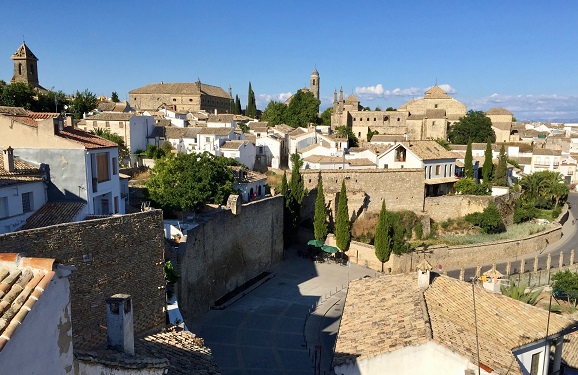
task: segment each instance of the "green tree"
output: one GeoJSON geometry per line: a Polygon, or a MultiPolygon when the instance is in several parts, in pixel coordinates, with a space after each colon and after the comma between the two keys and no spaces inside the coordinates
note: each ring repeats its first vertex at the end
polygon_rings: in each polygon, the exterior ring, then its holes
{"type": "Polygon", "coordinates": [[[490,202],[488,206],[481,212],[476,212],[469,214],[465,216],[465,220],[474,225],[480,227],[483,233],[499,233],[505,231],[505,227],[504,225],[498,209],[494,203],[490,202]]]}
{"type": "Polygon", "coordinates": [[[496,138],[495,134],[491,126],[492,125],[491,120],[487,117],[483,111],[475,111],[471,110],[467,112],[466,116],[461,118],[450,127],[448,134],[449,141],[453,144],[465,144],[470,141],[477,143],[485,142],[490,137],[491,142],[495,142],[496,138]]]}
{"type": "Polygon", "coordinates": [[[467,145],[465,158],[464,161],[465,177],[472,178],[473,180],[474,176],[474,168],[473,164],[472,147],[472,142],[468,141],[467,145]]]}
{"type": "Polygon", "coordinates": [[[289,192],[288,186],[287,177],[285,172],[282,177],[281,188],[281,194],[286,197],[288,196],[288,190],[289,192]]]}
{"type": "Polygon", "coordinates": [[[398,110],[392,107],[388,107],[387,106],[386,111],[396,111],[398,110]]]}
{"type": "Polygon", "coordinates": [[[113,91],[111,95],[111,101],[117,103],[120,101],[118,96],[117,92],[113,91]]]}
{"type": "Polygon", "coordinates": [[[468,195],[491,195],[490,185],[485,183],[477,184],[473,178],[468,177],[464,177],[455,183],[455,188],[456,192],[461,194],[468,195]]]}
{"type": "Polygon", "coordinates": [[[240,165],[234,159],[213,156],[209,152],[188,154],[180,153],[173,157],[162,158],[157,160],[154,167],[151,171],[147,185],[149,197],[164,208],[175,210],[199,210],[205,203],[224,204],[230,194],[235,194],[233,172],[228,167],[232,165],[240,165]]]}
{"type": "Polygon", "coordinates": [[[498,165],[495,174],[494,183],[499,186],[507,186],[507,156],[504,145],[502,145],[498,158],[498,165]]]}
{"type": "Polygon", "coordinates": [[[255,96],[254,92],[251,85],[251,82],[249,82],[248,95],[248,101],[245,113],[246,116],[252,118],[256,118],[257,116],[257,110],[255,96]]]}
{"type": "Polygon", "coordinates": [[[320,241],[324,241],[328,233],[327,219],[327,212],[325,204],[325,200],[323,188],[323,184],[321,176],[319,176],[318,184],[317,189],[317,195],[315,203],[314,223],[314,235],[315,239],[320,241]]]}
{"type": "Polygon", "coordinates": [[[375,111],[382,111],[380,107],[378,106],[376,106],[374,110],[375,111]]]}
{"type": "Polygon", "coordinates": [[[484,183],[490,183],[493,173],[493,169],[494,167],[492,159],[493,159],[492,154],[492,144],[490,139],[488,137],[486,148],[484,155],[484,163],[482,168],[483,180],[484,183]]]}
{"type": "Polygon", "coordinates": [[[36,103],[34,107],[34,111],[41,112],[60,112],[64,110],[69,101],[65,93],[61,91],[56,91],[50,90],[46,92],[38,92],[36,103]]]}
{"type": "Polygon", "coordinates": [[[96,108],[97,104],[97,99],[95,95],[86,89],[82,92],[76,91],[70,104],[69,111],[76,119],[81,119],[85,113],[87,113],[96,108]]]}
{"type": "Polygon", "coordinates": [[[242,108],[240,100],[238,96],[239,95],[236,95],[235,100],[235,114],[242,114],[242,108]]]}
{"type": "Polygon", "coordinates": [[[0,92],[0,105],[6,106],[21,107],[29,110],[33,110],[36,104],[36,90],[30,85],[26,83],[20,82],[13,82],[15,83],[7,84],[3,85],[2,92],[0,92]]]}
{"type": "MultiPolygon", "coordinates": [[[[300,172],[303,162],[297,152],[291,155],[292,169],[291,176],[286,188],[285,201],[289,222],[289,227],[292,234],[296,234],[301,220],[301,205],[306,193],[303,180],[300,172]]],[[[284,188],[282,187],[282,193],[284,188]]]]}
{"type": "Polygon", "coordinates": [[[373,131],[369,128],[368,127],[367,140],[369,143],[375,134],[376,135],[380,133],[376,130],[373,130],[373,131]]]}
{"type": "Polygon", "coordinates": [[[286,113],[286,123],[294,128],[301,127],[305,127],[310,123],[317,123],[317,118],[320,101],[314,97],[313,92],[304,92],[300,90],[292,97],[286,113]]]}
{"type": "Polygon", "coordinates": [[[287,107],[284,103],[277,102],[275,101],[271,101],[263,112],[261,120],[268,122],[269,126],[274,126],[280,124],[284,124],[285,122],[287,107]]]}
{"type": "Polygon", "coordinates": [[[349,247],[351,239],[350,226],[350,221],[348,207],[348,200],[346,190],[345,180],[343,180],[339,197],[338,206],[336,217],[335,228],[335,234],[337,247],[342,251],[347,251],[349,247]]]}
{"type": "Polygon", "coordinates": [[[390,220],[390,216],[386,210],[385,201],[382,201],[382,206],[380,212],[377,226],[375,230],[374,245],[376,257],[382,263],[381,272],[384,272],[384,263],[388,261],[392,252],[393,226],[390,220]]]}
{"type": "Polygon", "coordinates": [[[116,143],[118,146],[119,163],[120,165],[124,164],[124,161],[130,158],[130,153],[124,142],[123,138],[119,134],[113,133],[108,129],[104,128],[97,128],[89,132],[100,137],[116,143]]]}
{"type": "Polygon", "coordinates": [[[553,282],[551,286],[553,296],[557,298],[562,298],[567,299],[568,303],[572,303],[574,307],[576,307],[578,296],[578,273],[572,272],[568,269],[558,272],[551,276],[551,279],[553,282]]]}
{"type": "Polygon", "coordinates": [[[440,138],[435,139],[435,140],[438,144],[444,148],[449,151],[451,151],[451,149],[450,145],[448,141],[440,138]]]}
{"type": "Polygon", "coordinates": [[[335,135],[340,138],[347,138],[348,140],[348,147],[358,147],[359,143],[358,139],[353,132],[351,128],[345,125],[344,125],[337,127],[335,130],[335,135]]]}
{"type": "Polygon", "coordinates": [[[321,124],[324,125],[330,126],[331,124],[331,118],[333,110],[333,109],[334,108],[330,107],[328,108],[322,112],[320,116],[321,124]]]}

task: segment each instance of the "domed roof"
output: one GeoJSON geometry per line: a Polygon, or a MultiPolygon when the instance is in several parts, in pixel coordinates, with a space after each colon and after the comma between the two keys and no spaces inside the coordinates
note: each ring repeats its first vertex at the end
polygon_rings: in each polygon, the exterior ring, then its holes
{"type": "Polygon", "coordinates": [[[315,67],[311,75],[313,76],[314,75],[319,76],[319,74],[317,70],[316,69],[315,67]]]}

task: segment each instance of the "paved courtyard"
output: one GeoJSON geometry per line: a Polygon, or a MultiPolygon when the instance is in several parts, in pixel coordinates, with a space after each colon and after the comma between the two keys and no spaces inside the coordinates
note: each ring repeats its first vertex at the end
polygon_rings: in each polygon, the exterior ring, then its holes
{"type": "Polygon", "coordinates": [[[353,264],[349,267],[331,263],[317,263],[297,256],[297,247],[292,247],[286,251],[286,259],[271,270],[276,274],[273,278],[223,310],[212,310],[195,320],[189,329],[204,339],[207,346],[211,349],[223,375],[314,374],[315,347],[318,346],[321,353],[320,374],[329,373],[330,363],[344,301],[348,280],[368,276],[376,276],[375,272],[353,264]]]}

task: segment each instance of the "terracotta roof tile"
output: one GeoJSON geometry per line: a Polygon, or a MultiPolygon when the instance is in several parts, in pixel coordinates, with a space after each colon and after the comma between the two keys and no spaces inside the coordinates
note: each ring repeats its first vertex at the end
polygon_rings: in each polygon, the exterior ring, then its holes
{"type": "Polygon", "coordinates": [[[22,161],[15,157],[14,160],[15,166],[14,164],[15,169],[13,172],[9,172],[4,169],[3,158],[3,152],[0,152],[0,187],[31,182],[38,182],[43,180],[43,174],[38,168],[33,165],[26,162],[22,161]]]}
{"type": "Polygon", "coordinates": [[[137,115],[135,113],[113,112],[103,112],[92,116],[86,117],[85,121],[129,121],[132,117],[137,115]]]}
{"type": "Polygon", "coordinates": [[[129,94],[166,94],[197,95],[201,93],[201,92],[211,96],[220,97],[230,99],[230,95],[226,91],[219,87],[208,85],[200,82],[200,93],[196,82],[188,83],[170,83],[162,82],[164,83],[151,84],[129,91],[129,94]]]}
{"type": "Polygon", "coordinates": [[[448,159],[454,159],[455,157],[452,152],[447,150],[435,141],[427,140],[420,141],[402,142],[401,143],[403,146],[410,150],[423,160],[448,159]]]}
{"type": "Polygon", "coordinates": [[[19,230],[25,230],[39,228],[54,225],[72,222],[86,205],[84,202],[48,202],[28,218],[25,224],[19,230]]]}
{"type": "Polygon", "coordinates": [[[91,133],[69,127],[68,127],[63,130],[59,132],[59,136],[66,139],[82,144],[86,149],[108,148],[113,147],[118,147],[118,144],[97,136],[91,133]]]}
{"type": "Polygon", "coordinates": [[[198,134],[207,135],[228,135],[233,129],[229,127],[218,127],[210,128],[206,127],[208,128],[201,128],[198,134]]]}
{"type": "Polygon", "coordinates": [[[513,115],[511,112],[504,108],[490,108],[486,113],[486,115],[508,115],[512,116],[513,115]]]}

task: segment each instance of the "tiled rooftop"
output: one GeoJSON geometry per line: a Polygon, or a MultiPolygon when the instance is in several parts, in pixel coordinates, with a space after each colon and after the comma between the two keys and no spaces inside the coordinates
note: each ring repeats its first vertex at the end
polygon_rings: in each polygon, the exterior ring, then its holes
{"type": "Polygon", "coordinates": [[[219,87],[208,85],[200,82],[200,93],[196,82],[188,83],[172,83],[162,82],[164,83],[151,84],[130,91],[129,94],[151,94],[196,95],[203,93],[212,96],[230,99],[230,95],[226,91],[219,87]]]}
{"type": "Polygon", "coordinates": [[[66,139],[82,144],[86,149],[94,149],[101,148],[118,147],[118,144],[113,142],[97,136],[91,133],[69,127],[65,127],[62,131],[59,132],[59,136],[66,139]]]}
{"type": "Polygon", "coordinates": [[[43,173],[36,167],[30,164],[20,160],[15,157],[14,160],[15,166],[14,164],[15,169],[13,172],[9,172],[4,169],[3,158],[3,152],[0,151],[0,187],[11,185],[24,183],[29,182],[37,182],[43,180],[43,173]]]}
{"type": "Polygon", "coordinates": [[[229,127],[218,127],[210,128],[206,127],[208,128],[201,128],[198,134],[209,135],[228,135],[233,129],[229,127]]]}
{"type": "MultiPolygon", "coordinates": [[[[334,364],[341,364],[397,350],[410,345],[417,345],[431,340],[474,362],[476,357],[475,330],[471,284],[443,276],[437,276],[423,293],[417,287],[417,277],[414,273],[353,281],[350,285],[336,345],[334,364]],[[427,328],[431,326],[431,336],[427,328]]],[[[499,294],[494,294],[476,285],[475,292],[481,363],[499,373],[521,374],[521,370],[511,351],[515,348],[545,338],[548,312],[499,294]]],[[[575,321],[556,315],[550,315],[549,335],[558,333],[575,325],[575,321]]]]}
{"type": "Polygon", "coordinates": [[[84,202],[48,202],[28,218],[24,226],[19,230],[24,230],[37,228],[60,224],[72,222],[86,205],[84,202]]]}
{"type": "Polygon", "coordinates": [[[25,318],[29,311],[33,309],[36,302],[42,295],[55,273],[53,270],[54,259],[20,257],[20,255],[15,253],[0,253],[0,351],[6,346],[16,330],[21,324],[25,323],[25,318]]]}
{"type": "Polygon", "coordinates": [[[447,150],[435,141],[425,140],[421,141],[401,142],[406,148],[410,150],[423,160],[447,159],[451,159],[455,158],[454,154],[450,151],[447,150]]]}

